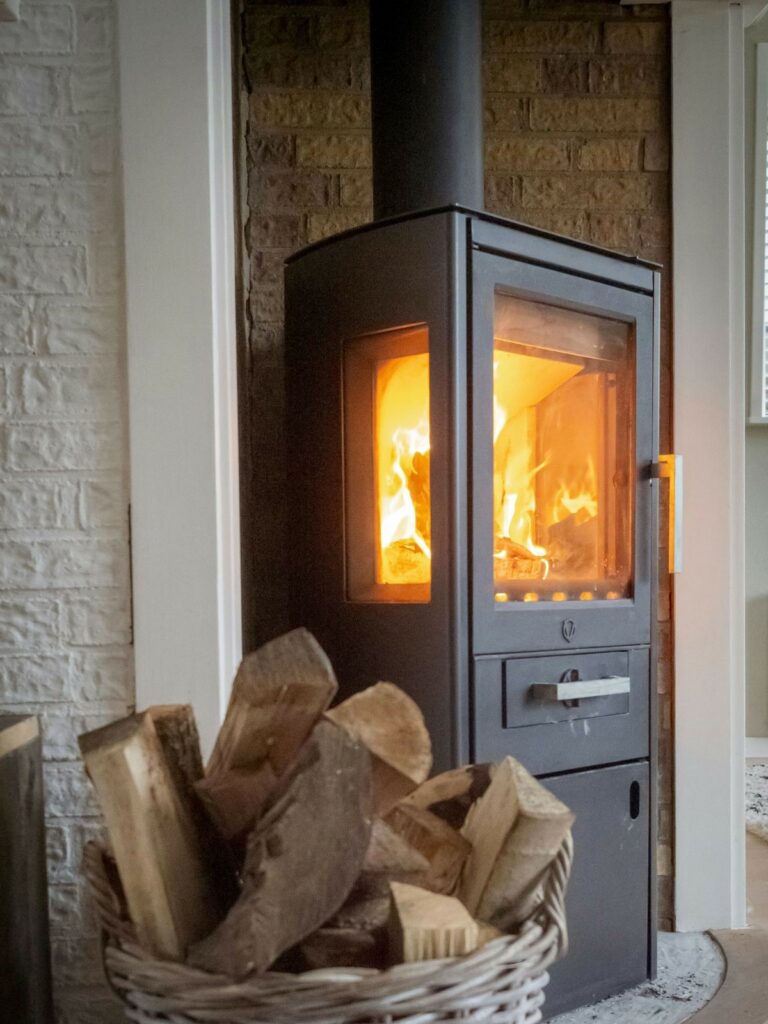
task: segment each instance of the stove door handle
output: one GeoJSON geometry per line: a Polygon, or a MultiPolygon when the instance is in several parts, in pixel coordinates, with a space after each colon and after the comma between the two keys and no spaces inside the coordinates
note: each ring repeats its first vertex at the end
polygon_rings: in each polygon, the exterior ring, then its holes
{"type": "Polygon", "coordinates": [[[661,454],[657,463],[651,465],[651,478],[668,479],[669,483],[668,570],[670,574],[681,573],[683,565],[683,456],[678,454],[661,454]]]}
{"type": "Polygon", "coordinates": [[[551,683],[533,683],[531,689],[533,697],[538,700],[554,702],[572,702],[590,698],[597,698],[629,693],[631,686],[630,677],[620,676],[612,676],[604,678],[551,683]]]}

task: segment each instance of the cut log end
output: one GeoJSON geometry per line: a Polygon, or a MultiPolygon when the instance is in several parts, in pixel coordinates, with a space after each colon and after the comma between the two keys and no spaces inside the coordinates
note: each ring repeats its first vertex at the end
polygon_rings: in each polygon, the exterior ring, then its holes
{"type": "Polygon", "coordinates": [[[391,886],[391,911],[389,927],[390,953],[395,962],[411,962],[465,955],[477,949],[479,937],[479,926],[460,901],[454,897],[439,894],[411,885],[394,882],[391,886]]]}
{"type": "Polygon", "coordinates": [[[418,705],[403,690],[391,683],[381,682],[350,697],[327,713],[330,718],[361,742],[380,760],[410,781],[413,787],[425,781],[429,774],[432,764],[431,740],[418,705]]]}

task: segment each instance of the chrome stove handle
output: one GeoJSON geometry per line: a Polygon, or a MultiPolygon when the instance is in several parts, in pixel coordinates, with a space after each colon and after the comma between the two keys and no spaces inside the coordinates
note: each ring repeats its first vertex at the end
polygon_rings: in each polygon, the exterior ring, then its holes
{"type": "Polygon", "coordinates": [[[565,681],[553,683],[533,683],[530,688],[534,699],[551,702],[567,702],[578,701],[582,699],[603,697],[629,693],[631,685],[630,677],[620,676],[609,676],[609,677],[587,680],[565,681]]]}

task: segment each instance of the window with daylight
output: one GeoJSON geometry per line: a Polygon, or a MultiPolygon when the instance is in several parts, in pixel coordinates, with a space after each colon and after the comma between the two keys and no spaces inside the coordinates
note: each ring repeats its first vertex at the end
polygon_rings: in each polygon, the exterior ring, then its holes
{"type": "Polygon", "coordinates": [[[755,161],[753,287],[752,344],[749,419],[751,423],[768,423],[768,43],[757,45],[756,117],[755,122],[755,161]]]}

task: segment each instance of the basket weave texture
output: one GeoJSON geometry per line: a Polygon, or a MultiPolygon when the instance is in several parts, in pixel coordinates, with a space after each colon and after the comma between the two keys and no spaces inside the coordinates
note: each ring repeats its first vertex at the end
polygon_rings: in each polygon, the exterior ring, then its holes
{"type": "Polygon", "coordinates": [[[103,930],[105,971],[112,987],[125,1004],[126,1018],[144,1024],[393,1024],[441,1024],[457,1021],[474,1024],[539,1024],[549,966],[568,949],[564,899],[572,861],[572,839],[568,835],[544,882],[542,899],[536,910],[516,933],[495,939],[474,953],[460,957],[399,965],[386,970],[343,968],[316,970],[298,974],[270,972],[238,982],[178,963],[156,958],[141,948],[110,881],[105,864],[105,849],[96,843],[86,844],[83,867],[96,903],[103,930]]]}

